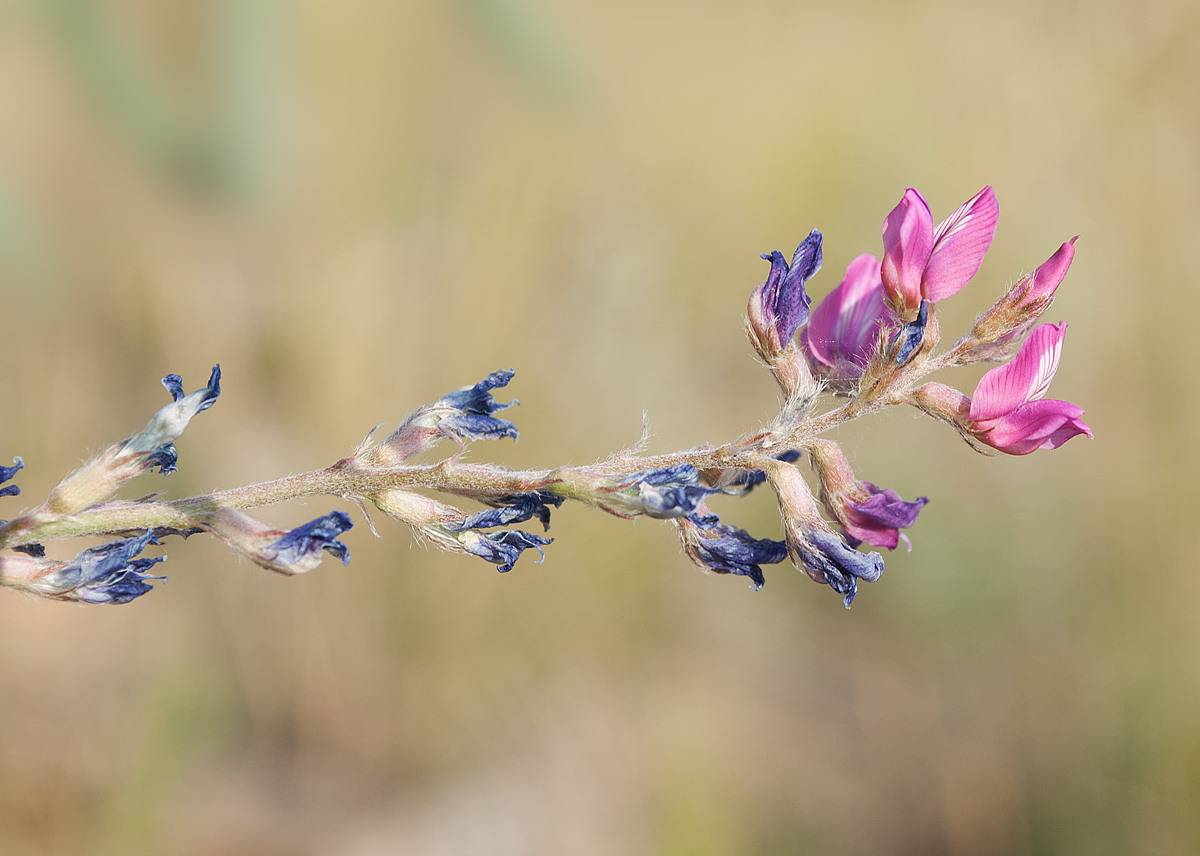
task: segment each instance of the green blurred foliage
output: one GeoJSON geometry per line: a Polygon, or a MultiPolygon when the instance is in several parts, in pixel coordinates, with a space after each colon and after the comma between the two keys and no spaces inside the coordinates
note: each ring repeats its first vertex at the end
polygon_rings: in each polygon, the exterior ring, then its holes
{"type": "MultiPolygon", "coordinates": [[[[997,241],[973,284],[941,308],[944,335],[951,339],[1010,282],[1078,232],[1078,257],[1050,317],[1073,325],[1052,394],[1084,405],[1097,438],[1018,460],[976,456],[943,427],[904,411],[853,425],[841,437],[862,478],[933,500],[885,575],[846,612],[831,592],[778,565],[761,593],[689,566],[667,525],[624,523],[569,506],[556,513],[546,560],[500,576],[476,558],[436,554],[387,519],[349,533],[355,561],[291,580],[272,576],[199,539],[168,545],[170,581],[133,605],[108,610],[0,597],[0,852],[51,854],[694,853],[1190,854],[1200,850],[1200,589],[1188,533],[1195,515],[1197,388],[1188,354],[1198,299],[1192,246],[1200,225],[1200,8],[1193,2],[956,4],[493,0],[327,3],[42,0],[0,9],[0,291],[8,362],[0,451],[27,461],[4,517],[39,499],[83,456],[137,429],[165,400],[157,378],[174,371],[194,386],[218,360],[226,372],[223,399],[180,440],[180,473],[134,488],[180,496],[327,465],[373,426],[498,368],[514,366],[521,442],[472,446],[467,455],[518,466],[590,461],[635,441],[648,408],[655,452],[732,438],[772,417],[776,393],[741,336],[743,301],[767,271],[758,252],[790,248],[815,225],[826,233],[826,269],[812,285],[818,299],[857,253],[880,250],[879,223],[907,186],[920,187],[940,217],[989,182],[1002,203],[997,241]]],[[[779,531],[769,495],[715,509],[761,537],[779,531]]],[[[295,525],[341,503],[271,509],[269,519],[295,525]]],[[[971,390],[979,370],[939,378],[971,390]]]]}

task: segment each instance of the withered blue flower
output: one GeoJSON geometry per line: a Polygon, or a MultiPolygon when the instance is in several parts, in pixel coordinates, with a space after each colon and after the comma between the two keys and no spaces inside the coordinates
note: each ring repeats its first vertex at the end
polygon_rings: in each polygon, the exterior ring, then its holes
{"type": "Polygon", "coordinates": [[[881,555],[875,552],[864,554],[850,547],[838,537],[816,529],[807,533],[808,539],[816,549],[812,550],[800,546],[801,559],[807,567],[823,574],[826,582],[837,592],[844,595],[844,605],[849,608],[857,593],[857,584],[859,579],[869,583],[878,580],[884,569],[884,563],[881,555]]]}
{"type": "Polygon", "coordinates": [[[695,525],[696,531],[684,531],[684,544],[689,555],[702,564],[719,573],[728,573],[745,576],[751,579],[756,590],[761,589],[764,583],[764,577],[760,565],[782,562],[788,555],[786,542],[767,539],[756,539],[742,529],[720,523],[716,514],[697,513],[688,517],[687,521],[695,525]]]}
{"type": "Polygon", "coordinates": [[[461,539],[467,552],[482,558],[497,565],[497,570],[504,574],[511,570],[525,549],[534,548],[545,558],[541,547],[551,544],[553,539],[544,538],[519,530],[505,530],[494,532],[476,532],[471,529],[470,534],[477,537],[461,539]]]}
{"type": "Polygon", "coordinates": [[[335,538],[354,524],[346,513],[336,510],[293,529],[273,543],[268,549],[274,552],[273,561],[284,566],[296,564],[307,558],[318,554],[323,549],[343,562],[347,566],[350,560],[348,546],[335,538]]]}
{"type": "Polygon", "coordinates": [[[515,370],[497,370],[473,386],[466,386],[444,396],[433,404],[434,408],[452,408],[461,412],[441,419],[438,426],[468,439],[498,439],[505,436],[518,440],[518,428],[511,422],[497,418],[493,414],[519,403],[516,399],[506,404],[499,404],[491,394],[492,390],[506,386],[515,375],[515,370]]]}
{"type": "Polygon", "coordinates": [[[149,460],[149,467],[158,466],[163,474],[176,471],[177,452],[173,441],[179,437],[195,415],[212,407],[220,394],[220,365],[213,367],[207,386],[190,394],[184,394],[180,375],[168,374],[162,380],[162,384],[172,396],[174,402],[159,410],[143,430],[129,439],[122,450],[124,455],[135,454],[144,456],[143,460],[149,460]]]}
{"type": "Polygon", "coordinates": [[[496,507],[469,516],[460,523],[445,526],[452,531],[463,531],[469,529],[482,529],[521,523],[536,517],[548,531],[550,518],[550,506],[560,507],[565,500],[546,491],[534,491],[529,493],[509,496],[495,500],[496,507]]]}
{"type": "Polygon", "coordinates": [[[121,604],[126,603],[152,590],[147,580],[166,578],[152,576],[146,573],[153,565],[164,560],[162,556],[144,559],[134,559],[149,543],[157,543],[149,530],[142,535],[116,541],[82,551],[71,562],[47,575],[43,584],[55,592],[50,596],[96,604],[121,604]]]}
{"type": "Polygon", "coordinates": [[[661,519],[685,517],[695,512],[707,497],[720,491],[700,484],[699,473],[693,465],[684,463],[657,469],[638,472],[625,478],[616,486],[618,490],[612,496],[622,508],[635,513],[661,519]]]}

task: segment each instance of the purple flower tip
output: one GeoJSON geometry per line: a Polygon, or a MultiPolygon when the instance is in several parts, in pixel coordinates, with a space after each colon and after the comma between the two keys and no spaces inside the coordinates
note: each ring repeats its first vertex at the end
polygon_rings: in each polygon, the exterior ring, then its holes
{"type": "Polygon", "coordinates": [[[915,522],[920,511],[930,500],[926,497],[919,497],[912,502],[905,501],[893,490],[878,487],[870,482],[863,482],[862,486],[872,495],[863,502],[846,502],[845,509],[847,542],[854,548],[863,542],[876,546],[895,549],[901,537],[898,529],[911,527],[915,522]]]}
{"type": "Polygon", "coordinates": [[[148,454],[149,468],[152,469],[157,466],[161,474],[165,475],[177,471],[178,452],[174,443],[167,443],[158,447],[148,454]]]}
{"type": "Polygon", "coordinates": [[[346,513],[335,510],[324,516],[309,522],[290,531],[270,545],[274,561],[282,565],[293,565],[305,558],[318,554],[323,549],[342,561],[344,565],[348,565],[350,560],[348,548],[343,542],[334,539],[339,535],[352,527],[353,523],[346,513]]]}
{"type": "Polygon", "coordinates": [[[808,322],[810,314],[810,298],[803,285],[820,270],[822,263],[822,233],[815,228],[800,244],[794,254],[790,268],[780,251],[762,255],[772,266],[767,281],[761,286],[764,317],[768,324],[774,321],[780,343],[785,344],[790,341],[797,331],[808,322]]]}
{"type": "Polygon", "coordinates": [[[895,350],[895,364],[901,366],[905,364],[919,346],[923,338],[928,319],[929,300],[922,300],[915,320],[904,325],[895,335],[892,346],[895,350]]]}
{"type": "MultiPolygon", "coordinates": [[[[220,380],[221,374],[219,365],[213,367],[209,381],[205,388],[205,393],[193,412],[198,413],[210,408],[220,395],[220,380]]],[[[176,402],[185,396],[182,384],[182,378],[176,374],[168,374],[162,378],[161,382],[176,402]]]]}

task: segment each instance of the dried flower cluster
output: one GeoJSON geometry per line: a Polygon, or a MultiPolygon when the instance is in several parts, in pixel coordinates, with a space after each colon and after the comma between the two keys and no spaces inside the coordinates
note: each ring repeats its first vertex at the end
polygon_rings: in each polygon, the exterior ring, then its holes
{"type": "MultiPolygon", "coordinates": [[[[173,400],[142,429],[64,478],[41,505],[1,525],[0,585],[53,599],[98,603],[126,603],[152,590],[150,570],[164,557],[137,558],[169,536],[209,533],[265,568],[287,575],[311,571],[327,552],[348,564],[349,550],[338,538],[353,523],[339,510],[287,531],[267,526],[243,510],[320,493],[380,509],[444,550],[474,554],[509,572],[526,549],[541,551],[552,540],[516,527],[535,518],[548,530],[551,510],[573,500],[623,518],[645,516],[673,521],[688,557],[706,570],[748,577],[756,589],[764,585],[762,566],[790,559],[795,566],[840,594],[849,608],[861,582],[875,582],[885,568],[882,555],[859,547],[895,548],[929,499],[904,500],[897,492],[857,478],[840,447],[822,435],[844,422],[893,405],[909,404],[955,428],[972,447],[1019,455],[1057,447],[1078,434],[1092,435],[1076,404],[1044,398],[1061,356],[1066,324],[1035,324],[1049,306],[1073,259],[1074,239],[1014,285],[950,349],[940,353],[936,304],[958,293],[977,272],[994,236],[999,207],[989,186],[936,226],[923,196],[911,188],[883,222],[883,258],[864,253],[851,262],[841,283],[813,310],[804,285],[822,268],[822,234],[814,229],[800,244],[789,263],[779,251],[770,253],[768,279],[751,293],[745,325],[750,342],[785,394],[783,406],[770,427],[730,443],[656,456],[641,455],[642,442],[595,465],[523,471],[462,461],[467,442],[518,436],[515,424],[495,415],[506,408],[492,394],[512,381],[513,371],[498,371],[413,412],[381,442],[369,435],[351,454],[327,468],[274,481],[176,501],[110,499],[123,483],[156,466],[164,475],[176,469],[175,441],[195,416],[213,405],[221,392],[218,366],[205,387],[185,395],[178,375],[162,379],[173,400]],[[743,495],[765,482],[777,495],[785,538],[760,538],[721,522],[705,503],[713,494],[743,495]],[[940,369],[980,362],[1003,363],[983,376],[972,395],[924,379],[940,369]],[[42,544],[70,536],[122,536],[67,559],[49,559],[42,544]],[[453,455],[432,465],[409,460],[448,440],[453,455]],[[470,513],[429,495],[480,502],[486,508],[470,513]],[[815,495],[796,464],[804,455],[816,474],[815,495]]],[[[0,468],[0,484],[12,480],[24,463],[0,468]]],[[[9,484],[0,497],[19,493],[9,484]]]]}

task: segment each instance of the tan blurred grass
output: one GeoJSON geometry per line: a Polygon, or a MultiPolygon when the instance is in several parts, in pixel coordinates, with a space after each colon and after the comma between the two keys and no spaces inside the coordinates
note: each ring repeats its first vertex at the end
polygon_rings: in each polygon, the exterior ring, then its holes
{"type": "MultiPolygon", "coordinates": [[[[249,4],[113,4],[116,25],[184,121],[116,99],[97,59],[58,19],[13,6],[0,15],[0,297],[8,359],[0,452],[24,456],[23,499],[33,503],[82,455],[132,431],[164,400],[156,380],[170,370],[195,383],[219,360],[226,392],[181,440],[181,473],[152,486],[179,496],[322,465],[345,453],[369,427],[497,368],[515,366],[521,440],[470,450],[515,466],[592,460],[633,440],[647,407],[659,451],[731,437],[771,417],[775,394],[741,337],[742,302],[765,272],[757,252],[789,248],[814,225],[827,234],[818,297],[858,252],[879,250],[879,222],[907,185],[921,187],[941,214],[990,182],[1003,208],[996,244],[974,284],[944,307],[943,329],[952,335],[1011,280],[1079,232],[1079,256],[1052,314],[1073,324],[1053,394],[1082,403],[1098,439],[1018,460],[977,458],[944,429],[904,412],[850,430],[846,445],[864,478],[934,499],[890,571],[844,614],[835,596],[777,565],[763,593],[695,572],[663,525],[626,525],[569,507],[556,514],[548,560],[500,577],[478,560],[430,553],[386,520],[376,542],[361,524],[350,536],[355,562],[289,581],[260,573],[210,543],[170,544],[169,583],[131,606],[110,611],[0,598],[0,850],[35,853],[1193,853],[1200,844],[1200,713],[1194,518],[1196,384],[1190,367],[1200,175],[1195,3],[1073,4],[502,3],[249,4]]],[[[734,519],[762,536],[774,532],[774,509],[756,497],[734,519]]],[[[276,510],[280,523],[328,511],[328,506],[276,510]]]]}

